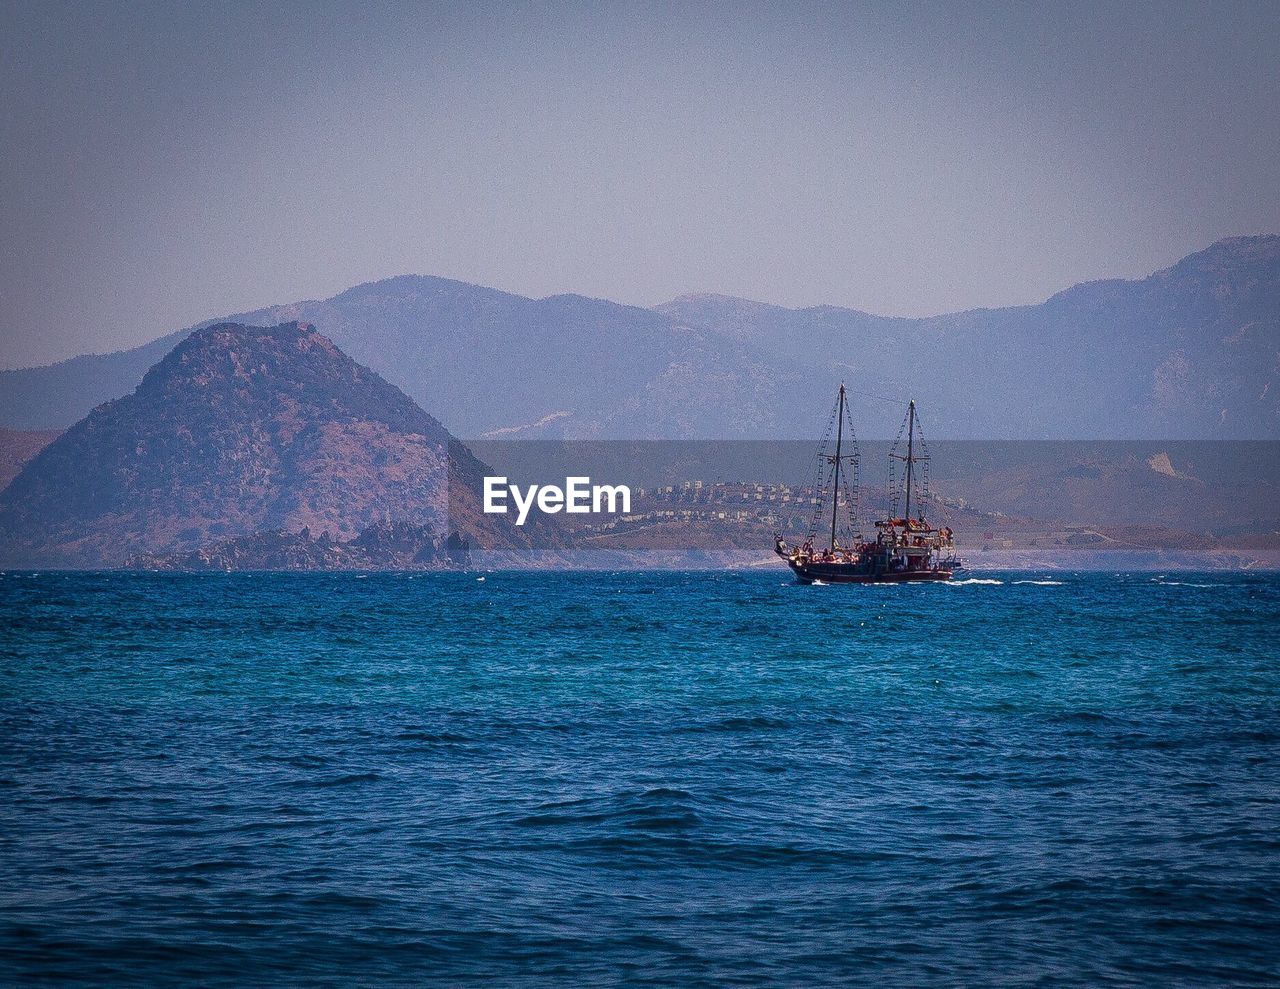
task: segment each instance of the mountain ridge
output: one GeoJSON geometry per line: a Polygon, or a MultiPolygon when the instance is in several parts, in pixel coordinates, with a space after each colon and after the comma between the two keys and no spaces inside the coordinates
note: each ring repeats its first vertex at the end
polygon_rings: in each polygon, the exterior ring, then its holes
{"type": "MultiPolygon", "coordinates": [[[[1107,277],[1082,281],[1052,293],[1040,302],[1000,306],[981,306],[920,316],[905,316],[875,313],[855,307],[824,303],[795,307],[708,290],[691,291],[652,306],[643,306],[612,302],[606,298],[575,293],[555,293],[542,297],[528,296],[444,276],[409,272],[388,276],[351,286],[326,299],[310,298],[245,311],[260,312],[292,306],[307,306],[333,301],[364,289],[387,286],[396,283],[421,281],[438,282],[524,301],[543,302],[555,299],[576,299],[604,302],[621,307],[646,311],[660,311],[683,302],[714,300],[737,303],[786,312],[809,312],[823,310],[852,313],[877,319],[915,321],[961,316],[973,313],[983,313],[1034,308],[1079,290],[1100,286],[1137,284],[1173,272],[1187,262],[1208,254],[1220,247],[1264,243],[1275,248],[1275,257],[1280,257],[1280,234],[1259,234],[1223,237],[1208,246],[1148,275],[1137,278],[1107,277]]],[[[203,320],[139,345],[108,351],[92,351],[76,354],[46,363],[0,369],[0,373],[40,371],[60,367],[85,358],[113,358],[172,340],[171,346],[184,336],[198,329],[220,322],[238,322],[237,315],[224,315],[203,320]]]]}
{"type": "MultiPolygon", "coordinates": [[[[858,420],[881,432],[894,426],[877,396],[919,397],[939,436],[955,438],[1280,438],[1280,385],[1276,343],[1280,335],[1280,235],[1224,238],[1141,279],[1102,279],[1071,286],[1034,305],[965,311],[919,318],[887,317],[827,304],[795,309],[713,293],[691,293],[649,309],[568,293],[534,299],[438,276],[399,275],[349,288],[328,299],[296,302],[230,317],[248,324],[298,319],[321,326],[341,348],[435,410],[460,434],[590,438],[776,438],[810,435],[823,418],[836,379],[847,378],[858,420]]],[[[57,429],[101,400],[129,391],[163,349],[212,320],[129,351],[77,357],[45,367],[0,372],[0,426],[57,429]]]]}

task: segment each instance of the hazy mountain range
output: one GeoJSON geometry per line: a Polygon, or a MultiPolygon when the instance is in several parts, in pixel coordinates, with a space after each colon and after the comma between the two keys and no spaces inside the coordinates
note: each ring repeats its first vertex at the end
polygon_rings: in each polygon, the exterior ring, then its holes
{"type": "MultiPolygon", "coordinates": [[[[62,435],[3,432],[4,465],[22,468],[0,494],[0,566],[87,567],[133,565],[190,569],[419,569],[456,564],[463,539],[475,548],[558,550],[575,544],[558,517],[535,516],[522,528],[480,510],[481,477],[495,472],[399,389],[352,359],[310,325],[293,322],[264,327],[218,323],[182,337],[129,395],[100,405],[62,435]]],[[[940,493],[981,507],[963,513],[971,526],[991,527],[1003,511],[1047,519],[1176,526],[1180,531],[1158,537],[1182,545],[1190,532],[1207,545],[1206,529],[1251,547],[1274,544],[1278,482],[1274,442],[1088,443],[944,443],[935,444],[934,473],[940,493]]],[[[597,449],[613,466],[591,475],[634,484],[644,459],[662,461],[667,483],[728,473],[770,482],[812,469],[812,443],[543,443],[490,440],[477,444],[499,471],[528,480],[555,449],[569,458],[568,473],[586,470],[581,456],[597,449]],[[519,463],[530,450],[538,464],[519,463]],[[713,467],[726,454],[733,466],[713,467]]],[[[862,444],[872,486],[888,449],[884,442],[862,444]]],[[[719,546],[736,533],[693,530],[673,536],[719,546]]]]}
{"type": "MultiPolygon", "coordinates": [[[[966,312],[921,319],[890,318],[834,307],[790,309],[715,295],[688,296],[649,310],[569,294],[536,300],[441,278],[406,275],[353,288],[330,299],[294,303],[218,320],[243,324],[311,323],[347,353],[383,376],[461,436],[620,438],[807,438],[820,428],[838,380],[848,381],[860,433],[891,436],[908,395],[921,401],[926,429],[936,438],[1280,438],[1280,235],[1226,239],[1144,279],[1093,282],[1070,288],[1039,305],[966,312]]],[[[47,367],[0,372],[0,425],[20,429],[64,429],[98,404],[131,393],[147,371],[197,326],[122,353],[79,357],[47,367]]]]}

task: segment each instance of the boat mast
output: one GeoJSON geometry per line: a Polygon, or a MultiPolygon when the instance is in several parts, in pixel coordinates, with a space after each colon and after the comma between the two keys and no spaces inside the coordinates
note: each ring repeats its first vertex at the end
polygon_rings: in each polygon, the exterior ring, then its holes
{"type": "Polygon", "coordinates": [[[832,514],[830,547],[833,552],[836,545],[836,535],[839,491],[842,433],[842,428],[844,415],[845,387],[843,383],[839,386],[837,410],[837,440],[834,461],[834,478],[832,498],[833,505],[832,514]]]}
{"type": "Polygon", "coordinates": [[[906,460],[905,507],[904,518],[909,520],[911,515],[911,492],[913,457],[913,442],[915,401],[910,399],[909,406],[908,431],[908,447],[906,460]]]}

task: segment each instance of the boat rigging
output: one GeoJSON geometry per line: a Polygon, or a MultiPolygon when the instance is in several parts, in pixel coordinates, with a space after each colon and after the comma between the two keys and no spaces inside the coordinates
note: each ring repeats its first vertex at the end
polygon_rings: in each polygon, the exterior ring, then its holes
{"type": "Polygon", "coordinates": [[[925,516],[925,506],[929,499],[928,468],[929,456],[920,430],[915,402],[910,400],[904,422],[890,453],[890,517],[875,521],[876,538],[864,539],[857,520],[857,475],[859,458],[851,421],[848,436],[855,453],[844,454],[844,427],[848,414],[847,393],[843,383],[839,388],[832,422],[828,425],[819,454],[819,463],[831,465],[830,484],[819,487],[831,495],[830,539],[825,549],[815,549],[817,532],[822,500],[815,511],[806,542],[790,548],[778,533],[775,537],[775,550],[803,583],[872,583],[946,581],[964,566],[957,556],[951,527],[933,527],[925,516]],[[842,547],[837,536],[842,491],[848,508],[850,541],[842,547]],[[847,485],[841,486],[841,464],[850,461],[854,481],[852,498],[847,485]],[[835,451],[832,456],[825,453],[833,422],[835,426],[835,451]],[[900,461],[904,466],[902,487],[897,486],[893,465],[900,461]],[[905,430],[905,453],[900,451],[905,430]],[[901,495],[903,512],[897,513],[901,495]]]}

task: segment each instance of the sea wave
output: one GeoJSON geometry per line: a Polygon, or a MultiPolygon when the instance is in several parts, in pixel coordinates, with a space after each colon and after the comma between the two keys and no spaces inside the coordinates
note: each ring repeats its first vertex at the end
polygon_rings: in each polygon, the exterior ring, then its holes
{"type": "Polygon", "coordinates": [[[867,982],[991,984],[1013,972],[1053,971],[1072,984],[1168,983],[1202,970],[1224,985],[1274,983],[1274,800],[1280,683],[1274,675],[1280,576],[1170,571],[1160,581],[1219,585],[1207,596],[1150,582],[1154,574],[1028,570],[967,572],[968,595],[911,590],[789,593],[780,572],[571,574],[531,572],[489,581],[477,596],[473,574],[367,579],[357,602],[348,575],[51,575],[0,580],[0,867],[5,877],[0,984],[391,985],[510,985],[539,983],[680,985],[843,984],[853,955],[867,960],[867,982]],[[984,586],[1062,580],[1072,593],[986,592],[984,586]]]}

